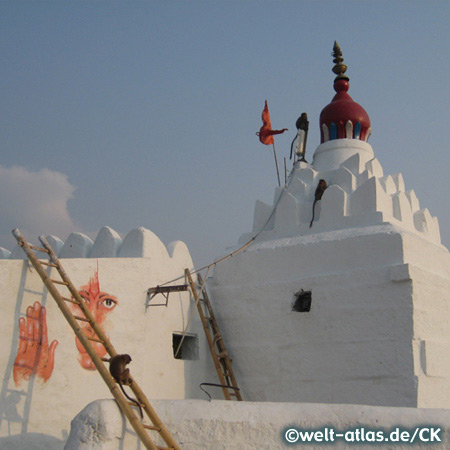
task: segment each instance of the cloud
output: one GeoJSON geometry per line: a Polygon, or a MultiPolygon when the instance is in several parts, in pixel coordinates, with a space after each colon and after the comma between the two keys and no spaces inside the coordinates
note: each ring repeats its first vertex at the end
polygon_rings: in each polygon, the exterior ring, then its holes
{"type": "Polygon", "coordinates": [[[53,234],[65,239],[68,234],[77,228],[67,209],[67,202],[72,197],[75,187],[69,181],[65,174],[47,169],[43,169],[37,172],[31,172],[23,167],[15,166],[8,168],[0,165],[0,245],[9,249],[13,248],[15,241],[11,234],[11,229],[18,227],[29,241],[36,241],[37,236],[53,234]]]}

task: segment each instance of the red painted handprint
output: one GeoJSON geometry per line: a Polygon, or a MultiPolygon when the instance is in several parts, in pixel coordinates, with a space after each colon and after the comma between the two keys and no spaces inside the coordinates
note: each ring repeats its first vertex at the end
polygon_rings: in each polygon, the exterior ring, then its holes
{"type": "Polygon", "coordinates": [[[42,379],[45,383],[50,377],[54,368],[54,361],[55,351],[58,344],[56,339],[48,346],[48,336],[46,318],[46,308],[41,306],[39,302],[35,302],[33,306],[28,307],[26,313],[26,318],[21,317],[19,320],[19,346],[13,369],[13,375],[16,386],[19,386],[23,380],[29,380],[32,375],[36,375],[42,379]]]}

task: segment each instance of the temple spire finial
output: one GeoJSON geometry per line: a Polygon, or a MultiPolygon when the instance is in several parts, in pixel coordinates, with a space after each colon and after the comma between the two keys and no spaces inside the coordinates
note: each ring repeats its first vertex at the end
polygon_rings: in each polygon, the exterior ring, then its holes
{"type": "Polygon", "coordinates": [[[333,74],[334,72],[337,76],[335,79],[335,81],[342,79],[349,80],[348,76],[344,74],[346,73],[347,67],[344,63],[343,65],[344,58],[342,56],[342,52],[338,43],[335,40],[334,44],[332,56],[334,57],[333,61],[336,65],[332,68],[333,74]]]}
{"type": "Polygon", "coordinates": [[[371,131],[370,123],[370,119],[364,108],[353,100],[348,93],[350,82],[346,74],[347,66],[343,63],[344,59],[340,47],[335,40],[332,54],[334,65],[332,71],[337,75],[332,86],[336,93],[331,102],[322,111],[320,116],[321,138],[321,143],[336,139],[354,139],[367,141],[371,131]]]}

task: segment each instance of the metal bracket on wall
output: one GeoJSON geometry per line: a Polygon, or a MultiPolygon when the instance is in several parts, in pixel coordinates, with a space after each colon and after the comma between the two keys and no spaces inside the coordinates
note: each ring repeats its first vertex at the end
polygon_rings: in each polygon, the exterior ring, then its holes
{"type": "Polygon", "coordinates": [[[166,306],[167,308],[169,297],[170,292],[178,292],[187,291],[188,287],[187,283],[182,285],[162,286],[158,286],[151,288],[147,289],[147,295],[148,295],[146,303],[146,308],[150,306],[166,306]],[[160,293],[166,299],[166,303],[155,303],[151,304],[151,300],[160,293]]]}

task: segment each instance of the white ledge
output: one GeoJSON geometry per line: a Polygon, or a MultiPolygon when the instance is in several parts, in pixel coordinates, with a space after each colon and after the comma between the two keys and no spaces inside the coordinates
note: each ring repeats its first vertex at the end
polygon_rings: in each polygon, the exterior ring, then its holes
{"type": "Polygon", "coordinates": [[[375,156],[371,145],[366,142],[355,139],[336,139],[325,142],[318,146],[314,153],[312,165],[316,171],[323,171],[336,169],[345,161],[355,154],[360,154],[363,163],[367,162],[375,156]]]}

